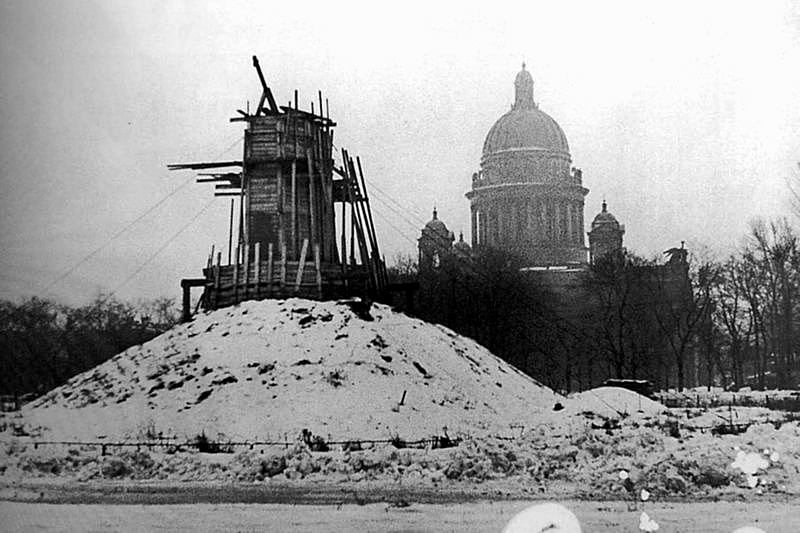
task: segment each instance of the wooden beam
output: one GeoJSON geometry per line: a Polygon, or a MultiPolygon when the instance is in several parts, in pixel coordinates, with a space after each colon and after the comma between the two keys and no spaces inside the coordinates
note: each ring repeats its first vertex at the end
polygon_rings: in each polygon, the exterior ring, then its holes
{"type": "Polygon", "coordinates": [[[316,274],[317,294],[319,299],[322,300],[322,280],[321,269],[320,252],[320,248],[319,244],[314,244],[314,259],[316,274]]]}
{"type": "MultiPolygon", "coordinates": [[[[298,146],[297,129],[297,115],[293,113],[291,116],[291,122],[293,141],[293,151],[292,156],[295,160],[297,157],[298,146]]],[[[297,109],[298,105],[298,92],[296,89],[294,92],[294,108],[297,109]]]]}
{"type": "MultiPolygon", "coordinates": [[[[243,171],[242,186],[240,190],[239,217],[238,242],[240,245],[248,241],[248,237],[245,231],[245,227],[247,223],[245,219],[245,189],[247,185],[247,178],[245,173],[243,171]]],[[[248,204],[249,204],[250,197],[248,194],[247,198],[248,204]]],[[[249,205],[247,207],[249,213],[249,205]]]]}
{"type": "Polygon", "coordinates": [[[231,183],[231,180],[224,178],[219,177],[221,178],[198,178],[196,179],[196,183],[207,183],[226,182],[231,183]]]}
{"type": "Polygon", "coordinates": [[[285,106],[281,106],[280,109],[287,113],[296,113],[304,117],[313,121],[321,123],[327,125],[331,127],[335,127],[336,123],[322,116],[311,113],[301,110],[290,107],[285,106]]]}
{"type": "Polygon", "coordinates": [[[242,166],[242,161],[223,161],[221,162],[212,162],[192,163],[172,164],[168,164],[167,167],[170,170],[196,170],[212,168],[220,168],[236,166],[242,166]]]}
{"type": "Polygon", "coordinates": [[[308,191],[309,213],[309,239],[314,243],[318,242],[317,220],[317,207],[315,204],[316,199],[314,192],[316,184],[314,179],[313,162],[313,158],[311,150],[307,148],[306,151],[306,155],[308,171],[308,191]]]}
{"type": "Polygon", "coordinates": [[[294,292],[299,292],[300,285],[302,280],[304,269],[308,244],[308,239],[304,239],[301,251],[295,283],[294,292]]]}
{"type": "Polygon", "coordinates": [[[361,185],[361,195],[364,200],[364,207],[368,217],[368,231],[370,235],[373,259],[379,285],[378,290],[380,291],[388,282],[381,258],[371,210],[370,203],[360,159],[358,156],[356,159],[361,185]]]}
{"type": "Polygon", "coordinates": [[[260,255],[261,241],[255,243],[254,256],[254,263],[255,271],[254,275],[255,279],[255,298],[259,298],[260,294],[260,285],[261,281],[260,272],[260,255]]]}
{"type": "Polygon", "coordinates": [[[292,248],[293,254],[297,252],[299,242],[298,235],[297,204],[297,187],[296,164],[296,160],[293,159],[291,165],[291,222],[292,248]]]}
{"type": "Polygon", "coordinates": [[[212,302],[214,310],[217,308],[220,282],[221,261],[222,253],[217,251],[216,262],[216,267],[214,273],[214,290],[212,302]]]}
{"type": "Polygon", "coordinates": [[[243,299],[246,300],[249,295],[249,284],[250,262],[250,245],[245,243],[244,250],[244,261],[243,292],[243,299]]]}
{"type": "Polygon", "coordinates": [[[278,107],[275,101],[271,91],[266,82],[262,71],[257,58],[254,54],[253,58],[253,65],[256,69],[263,89],[262,100],[257,111],[258,112],[263,105],[263,99],[265,95],[270,105],[270,110],[274,112],[278,112],[278,107]]]}
{"type": "Polygon", "coordinates": [[[282,290],[285,287],[286,281],[286,270],[287,254],[286,245],[284,244],[281,249],[281,253],[280,276],[280,286],[282,290]]]}
{"type": "Polygon", "coordinates": [[[228,264],[231,265],[233,246],[232,247],[233,238],[233,231],[234,215],[235,199],[233,198],[231,199],[230,210],[229,233],[228,246],[228,264]]]}
{"type": "Polygon", "coordinates": [[[346,271],[345,270],[345,266],[347,263],[347,257],[346,234],[346,203],[342,201],[341,220],[341,251],[340,249],[341,258],[340,262],[342,266],[342,272],[346,271]]]}
{"type": "Polygon", "coordinates": [[[238,298],[238,293],[239,271],[240,252],[240,248],[237,244],[236,251],[235,260],[235,264],[233,272],[233,302],[237,304],[238,298]]]}
{"type": "Polygon", "coordinates": [[[273,243],[269,241],[268,246],[267,273],[267,295],[270,296],[272,292],[273,263],[273,243]]]}
{"type": "Polygon", "coordinates": [[[285,221],[284,210],[285,212],[284,199],[284,187],[282,171],[282,166],[279,165],[277,169],[276,185],[277,193],[278,240],[278,246],[281,247],[285,245],[285,228],[284,230],[285,221]]]}
{"type": "Polygon", "coordinates": [[[262,94],[259,101],[258,106],[257,104],[255,115],[258,115],[262,113],[263,109],[263,105],[265,101],[266,97],[266,92],[262,89],[262,94]]]}

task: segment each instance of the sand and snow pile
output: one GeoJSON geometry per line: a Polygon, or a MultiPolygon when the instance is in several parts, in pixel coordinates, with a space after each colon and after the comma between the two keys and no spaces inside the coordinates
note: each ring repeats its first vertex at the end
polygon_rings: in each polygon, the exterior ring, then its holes
{"type": "Polygon", "coordinates": [[[441,435],[445,426],[451,437],[461,432],[471,435],[509,434],[516,425],[532,426],[551,413],[554,403],[564,399],[488,352],[484,347],[443,327],[425,323],[376,304],[366,311],[360,302],[320,302],[294,299],[254,301],[202,315],[140,346],[133,347],[101,365],[76,377],[23,409],[27,424],[43,427],[43,437],[79,439],[136,439],[159,434],[187,439],[200,434],[246,440],[292,439],[304,428],[331,439],[388,438],[396,435],[409,439],[441,435]]]}

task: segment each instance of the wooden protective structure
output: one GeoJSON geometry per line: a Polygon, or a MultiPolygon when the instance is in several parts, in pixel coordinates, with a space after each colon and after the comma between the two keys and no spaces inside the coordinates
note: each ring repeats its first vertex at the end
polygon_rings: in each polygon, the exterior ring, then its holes
{"type": "Polygon", "coordinates": [[[387,286],[385,265],[380,255],[361,163],[342,148],[340,166],[335,165],[333,141],[335,123],[329,117],[328,104],[319,92],[318,113],[311,102],[311,112],[298,107],[298,92],[294,92],[294,105],[278,106],[254,55],[253,62],[264,90],[254,112],[237,110],[240,116],[232,118],[231,122],[245,122],[243,160],[168,165],[169,170],[215,170],[198,174],[198,183],[215,183],[215,196],[232,197],[227,263],[223,263],[222,253],[212,251],[201,279],[183,280],[185,303],[190,286],[204,286],[201,303],[206,310],[227,306],[247,299],[300,297],[322,299],[356,295],[378,299],[387,286]],[[235,248],[233,244],[234,202],[239,199],[238,234],[235,248]]]}

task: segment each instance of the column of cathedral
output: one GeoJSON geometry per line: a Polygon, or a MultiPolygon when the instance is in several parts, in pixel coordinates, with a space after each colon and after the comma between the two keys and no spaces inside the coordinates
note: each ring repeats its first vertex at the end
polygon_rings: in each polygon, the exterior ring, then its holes
{"type": "Polygon", "coordinates": [[[575,243],[574,242],[574,234],[573,227],[574,229],[573,211],[571,203],[567,201],[566,206],[567,228],[566,241],[571,244],[575,243]]]}
{"type": "Polygon", "coordinates": [[[475,248],[477,244],[478,240],[478,211],[474,204],[471,207],[471,235],[472,247],[475,248]]]}

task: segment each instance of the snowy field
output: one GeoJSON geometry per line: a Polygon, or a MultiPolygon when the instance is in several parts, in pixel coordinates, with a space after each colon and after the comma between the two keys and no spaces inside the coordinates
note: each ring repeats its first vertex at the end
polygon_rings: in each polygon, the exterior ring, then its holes
{"type": "Polygon", "coordinates": [[[756,406],[672,409],[628,390],[605,386],[564,398],[495,357],[484,348],[446,328],[416,320],[377,304],[366,310],[356,302],[314,302],[292,299],[254,302],[205,314],[76,377],[15,413],[0,416],[0,503],[0,529],[11,531],[148,531],[166,528],[172,531],[498,531],[526,501],[566,500],[588,531],[668,531],[732,531],[746,525],[758,525],[768,533],[800,531],[800,424],[793,414],[756,406]],[[223,446],[213,450],[197,445],[201,436],[223,446]],[[311,430],[316,439],[297,439],[302,430],[311,430]],[[412,439],[429,439],[420,447],[407,446],[412,439]]]}
{"type": "MultiPolygon", "coordinates": [[[[145,532],[165,530],[180,532],[252,531],[377,532],[499,532],[513,515],[528,506],[529,502],[508,501],[468,503],[448,505],[414,504],[404,508],[391,507],[385,504],[329,506],[319,505],[240,504],[150,505],[56,505],[52,504],[0,503],[0,523],[7,532],[145,532]]],[[[648,514],[659,522],[661,532],[729,532],[746,525],[755,525],[769,533],[797,533],[800,529],[800,506],[795,504],[760,502],[743,503],[721,502],[700,503],[657,503],[646,506],[648,514]]],[[[562,503],[575,513],[586,533],[610,533],[639,532],[641,507],[631,507],[621,502],[596,502],[568,501],[562,503]]]]}

